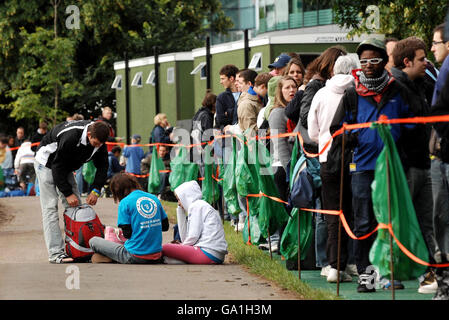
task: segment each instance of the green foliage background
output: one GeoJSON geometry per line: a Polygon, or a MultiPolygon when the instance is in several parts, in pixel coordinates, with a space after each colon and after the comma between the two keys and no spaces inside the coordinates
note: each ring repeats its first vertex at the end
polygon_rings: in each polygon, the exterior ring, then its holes
{"type": "Polygon", "coordinates": [[[433,34],[433,29],[438,25],[444,22],[449,5],[447,0],[396,0],[392,1],[382,0],[361,0],[357,1],[345,0],[334,0],[335,22],[341,26],[354,29],[350,33],[350,35],[358,35],[365,32],[375,32],[383,34],[387,37],[395,37],[399,39],[403,39],[411,36],[415,36],[419,37],[425,41],[430,51],[433,34]],[[366,23],[371,12],[366,10],[371,5],[376,5],[379,9],[380,30],[375,30],[368,28],[366,23]]]}
{"type": "Polygon", "coordinates": [[[64,120],[67,115],[77,112],[83,114],[87,119],[100,115],[100,107],[108,105],[114,109],[115,92],[109,88],[114,78],[113,61],[123,60],[125,50],[130,59],[138,57],[153,55],[153,46],[158,46],[160,54],[171,52],[186,51],[202,45],[209,30],[225,33],[232,25],[230,18],[224,16],[219,0],[196,0],[184,1],[162,0],[5,0],[0,3],[0,84],[0,133],[15,133],[15,128],[19,125],[25,126],[26,133],[30,135],[37,129],[39,120],[46,120],[51,124],[64,120]],[[66,12],[66,8],[71,5],[76,5],[79,9],[79,29],[70,29],[66,27],[66,20],[73,21],[70,11],[66,12]],[[55,5],[57,18],[55,22],[55,5]],[[58,100],[55,107],[56,95],[58,100]]]}

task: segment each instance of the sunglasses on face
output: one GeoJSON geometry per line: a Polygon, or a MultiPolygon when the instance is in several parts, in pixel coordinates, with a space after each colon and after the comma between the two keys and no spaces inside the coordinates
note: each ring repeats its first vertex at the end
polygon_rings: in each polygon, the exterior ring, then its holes
{"type": "Polygon", "coordinates": [[[360,64],[363,66],[368,64],[369,63],[373,65],[376,65],[383,61],[383,59],[381,58],[374,58],[370,59],[362,59],[360,60],[360,64]]]}

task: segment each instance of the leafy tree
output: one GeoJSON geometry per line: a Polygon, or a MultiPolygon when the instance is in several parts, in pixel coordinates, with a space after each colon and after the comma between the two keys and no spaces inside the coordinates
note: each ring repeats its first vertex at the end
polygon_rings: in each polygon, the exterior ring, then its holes
{"type": "Polygon", "coordinates": [[[371,33],[378,32],[384,34],[389,37],[394,37],[401,39],[411,36],[417,36],[423,39],[430,49],[433,34],[433,30],[436,25],[443,23],[448,7],[448,2],[439,0],[396,0],[392,1],[382,0],[373,1],[369,0],[349,1],[351,0],[334,0],[334,5],[335,19],[336,23],[343,27],[351,28],[350,35],[359,35],[364,32],[371,33]],[[371,9],[373,5],[377,6],[379,15],[379,29],[373,28],[372,20],[376,13],[371,9]]]}
{"type": "Polygon", "coordinates": [[[75,2],[79,12],[79,29],[70,29],[66,27],[66,19],[73,19],[65,9],[75,3],[70,0],[5,0],[0,5],[0,84],[0,114],[9,109],[8,116],[18,121],[22,119],[33,119],[30,126],[35,130],[39,119],[51,119],[52,122],[61,120],[65,115],[80,112],[89,117],[98,116],[100,106],[108,105],[114,107],[115,92],[109,88],[114,78],[113,61],[123,60],[124,51],[131,58],[153,55],[153,46],[158,46],[159,53],[187,51],[201,45],[208,30],[212,30],[217,33],[225,33],[232,25],[230,18],[224,16],[219,0],[200,0],[180,1],[158,0],[79,0],[75,2]]]}
{"type": "Polygon", "coordinates": [[[75,42],[67,38],[55,37],[53,30],[47,30],[37,26],[35,33],[28,33],[23,27],[19,33],[24,40],[23,45],[19,51],[21,57],[19,70],[22,70],[11,83],[11,89],[5,92],[6,96],[12,99],[8,105],[3,105],[4,108],[11,108],[11,112],[10,116],[17,119],[44,119],[54,124],[66,115],[63,111],[59,109],[59,95],[61,92],[61,98],[79,96],[82,88],[72,75],[71,69],[74,63],[75,42]]]}

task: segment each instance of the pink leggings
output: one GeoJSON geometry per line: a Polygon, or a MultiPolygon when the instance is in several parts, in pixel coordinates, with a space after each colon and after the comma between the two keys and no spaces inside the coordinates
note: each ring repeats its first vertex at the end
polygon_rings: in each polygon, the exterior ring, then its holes
{"type": "Polygon", "coordinates": [[[212,260],[204,254],[202,250],[198,247],[186,245],[168,243],[163,245],[162,254],[165,256],[177,259],[185,262],[189,264],[218,264],[212,260]]]}

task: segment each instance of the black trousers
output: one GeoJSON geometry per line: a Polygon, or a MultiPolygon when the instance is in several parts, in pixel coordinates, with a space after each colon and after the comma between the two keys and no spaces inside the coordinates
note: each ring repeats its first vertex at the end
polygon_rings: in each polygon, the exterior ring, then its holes
{"type": "MultiPolygon", "coordinates": [[[[322,185],[321,189],[322,195],[322,208],[326,210],[340,210],[340,174],[332,174],[327,171],[326,163],[321,163],[320,170],[322,185]]],[[[337,269],[338,251],[338,236],[339,216],[335,215],[325,214],[325,220],[327,224],[328,236],[326,249],[328,261],[332,268],[337,269]]],[[[349,174],[344,174],[343,205],[343,212],[346,220],[351,228],[352,230],[352,201],[351,182],[349,174]]],[[[342,224],[341,227],[340,263],[340,270],[344,272],[349,256],[353,252],[348,252],[348,243],[350,239],[342,224]]]]}
{"type": "Polygon", "coordinates": [[[286,181],[286,177],[287,177],[285,169],[281,166],[277,166],[279,167],[273,167],[274,175],[274,179],[275,185],[279,193],[280,197],[283,201],[287,201],[288,199],[289,187],[287,182],[286,181]]]}

